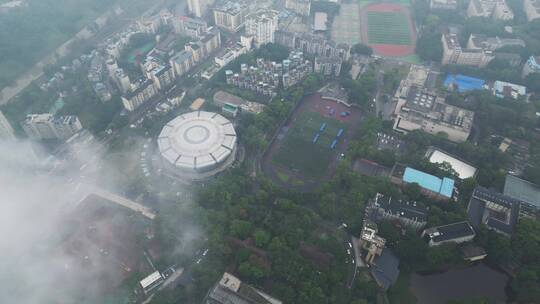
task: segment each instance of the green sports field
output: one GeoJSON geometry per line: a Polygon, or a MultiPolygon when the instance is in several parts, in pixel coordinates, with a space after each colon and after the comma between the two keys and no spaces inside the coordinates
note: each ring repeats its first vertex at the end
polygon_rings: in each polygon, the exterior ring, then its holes
{"type": "Polygon", "coordinates": [[[368,24],[368,40],[369,44],[382,44],[405,45],[411,45],[411,38],[407,16],[405,14],[397,12],[374,12],[371,11],[367,12],[368,24]]]}
{"type": "MultiPolygon", "coordinates": [[[[325,117],[318,113],[314,112],[302,112],[293,123],[292,127],[287,132],[278,150],[273,157],[272,162],[279,166],[283,167],[307,178],[317,179],[323,177],[327,172],[328,167],[335,155],[335,151],[329,147],[342,127],[346,133],[345,124],[333,118],[325,117]],[[317,132],[321,134],[317,142],[312,142],[314,137],[317,132]],[[328,124],[323,132],[319,132],[320,127],[325,122],[328,124]]],[[[338,142],[338,146],[344,135],[343,134],[338,142]]]]}

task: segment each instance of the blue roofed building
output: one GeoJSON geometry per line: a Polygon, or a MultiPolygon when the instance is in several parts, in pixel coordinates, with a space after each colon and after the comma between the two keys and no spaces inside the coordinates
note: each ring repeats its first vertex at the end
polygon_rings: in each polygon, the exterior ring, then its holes
{"type": "Polygon", "coordinates": [[[391,176],[392,181],[399,184],[408,183],[417,183],[422,189],[423,194],[436,199],[444,200],[448,200],[452,198],[455,182],[453,179],[445,177],[441,179],[441,178],[415,169],[398,164],[396,164],[393,169],[391,176]]]}
{"type": "Polygon", "coordinates": [[[530,56],[526,63],[524,64],[522,72],[522,77],[525,78],[528,74],[533,73],[540,73],[540,56],[530,56]]]}
{"type": "Polygon", "coordinates": [[[448,89],[454,91],[460,92],[460,93],[469,91],[474,90],[482,90],[486,88],[485,86],[486,84],[485,80],[473,77],[463,75],[459,74],[449,74],[444,82],[444,86],[448,89]]]}

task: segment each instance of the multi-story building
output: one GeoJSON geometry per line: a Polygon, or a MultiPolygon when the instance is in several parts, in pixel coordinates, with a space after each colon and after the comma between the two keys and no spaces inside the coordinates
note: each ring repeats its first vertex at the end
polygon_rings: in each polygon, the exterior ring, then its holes
{"type": "Polygon", "coordinates": [[[177,77],[179,77],[183,75],[189,71],[194,65],[193,54],[189,51],[186,50],[179,52],[170,59],[170,64],[173,68],[177,77]]]}
{"type": "Polygon", "coordinates": [[[14,131],[11,125],[7,119],[1,111],[0,112],[0,139],[15,139],[14,131]]]}
{"type": "Polygon", "coordinates": [[[188,11],[196,17],[200,18],[204,17],[206,13],[209,6],[213,4],[214,0],[188,0],[187,4],[188,4],[188,11]]]}
{"type": "Polygon", "coordinates": [[[430,3],[430,8],[433,10],[456,10],[457,8],[457,0],[431,0],[430,3]]]}
{"type": "Polygon", "coordinates": [[[69,115],[71,116],[65,116],[55,117],[51,114],[45,113],[47,114],[33,114],[27,115],[25,121],[21,124],[24,131],[29,138],[38,140],[45,139],[54,139],[65,140],[69,138],[77,132],[81,130],[82,126],[77,116],[69,115]]]}
{"type": "Polygon", "coordinates": [[[132,89],[121,97],[125,109],[131,112],[156,95],[157,91],[152,80],[148,79],[141,79],[132,85],[132,89]]]}
{"type": "Polygon", "coordinates": [[[527,20],[530,22],[536,19],[540,18],[540,0],[524,0],[523,3],[523,8],[527,17],[527,20]]]}
{"type": "Polygon", "coordinates": [[[111,100],[112,96],[111,92],[108,87],[108,86],[101,82],[97,82],[99,83],[95,83],[93,86],[94,91],[99,99],[103,102],[105,102],[111,100]]]}
{"type": "Polygon", "coordinates": [[[156,34],[162,24],[162,20],[160,16],[156,15],[157,16],[153,16],[146,18],[144,17],[138,20],[137,21],[137,25],[139,30],[144,33],[151,34],[156,34]]]}
{"type": "Polygon", "coordinates": [[[337,77],[340,75],[342,63],[342,59],[338,57],[325,57],[317,56],[315,59],[314,67],[314,71],[317,73],[324,74],[322,75],[328,76],[332,75],[337,77]]]}
{"type": "Polygon", "coordinates": [[[512,11],[508,6],[505,0],[471,0],[467,9],[467,17],[477,17],[492,18],[498,20],[505,20],[503,21],[511,20],[515,17],[512,11]]]}
{"type": "Polygon", "coordinates": [[[508,236],[512,235],[518,221],[521,202],[518,200],[490,190],[482,187],[476,187],[473,192],[468,205],[467,211],[469,219],[474,228],[478,228],[482,225],[486,225],[488,228],[508,236]]]}
{"type": "Polygon", "coordinates": [[[201,35],[199,41],[191,42],[185,45],[184,50],[179,52],[170,58],[170,65],[174,71],[176,77],[180,77],[205,58],[206,58],[219,49],[221,45],[221,35],[219,29],[215,27],[210,27],[203,35],[201,35]]]}
{"type": "Polygon", "coordinates": [[[417,230],[423,228],[427,223],[427,219],[428,209],[423,205],[415,201],[409,201],[397,199],[393,199],[392,197],[387,197],[381,194],[377,193],[373,202],[373,205],[376,209],[376,215],[378,219],[398,221],[404,226],[417,230]]]}
{"type": "Polygon", "coordinates": [[[303,16],[310,16],[311,0],[286,0],[285,3],[285,7],[286,9],[296,13],[303,16]]]}
{"type": "Polygon", "coordinates": [[[526,46],[525,42],[521,39],[506,38],[492,37],[487,37],[486,35],[478,34],[471,34],[468,41],[467,46],[468,49],[481,49],[487,51],[494,51],[503,47],[516,46],[524,47],[526,46]]]}
{"type": "Polygon", "coordinates": [[[239,279],[231,274],[225,272],[219,282],[218,282],[211,288],[203,301],[203,304],[231,304],[235,303],[242,304],[282,304],[281,301],[267,294],[262,291],[244,283],[239,279]]]}
{"type": "Polygon", "coordinates": [[[221,50],[214,58],[215,63],[220,67],[223,67],[237,58],[241,55],[246,53],[248,50],[245,46],[238,44],[236,44],[228,48],[221,50]]]}
{"type": "Polygon", "coordinates": [[[444,33],[441,38],[443,46],[443,56],[441,62],[441,64],[445,65],[449,64],[464,65],[483,67],[487,65],[494,57],[491,51],[487,51],[483,49],[464,49],[460,46],[459,41],[457,35],[454,34],[444,33]]]}
{"type": "Polygon", "coordinates": [[[472,128],[474,116],[474,112],[445,103],[444,97],[434,94],[415,86],[411,86],[408,91],[407,98],[398,100],[395,115],[394,130],[404,133],[419,129],[434,135],[441,133],[445,134],[450,141],[459,142],[463,142],[467,140],[472,128]]]}
{"type": "Polygon", "coordinates": [[[246,16],[245,29],[246,34],[254,37],[255,47],[259,48],[261,46],[265,44],[274,42],[274,34],[277,29],[278,23],[278,14],[280,13],[274,10],[262,9],[250,14],[246,16]]]}
{"type": "Polygon", "coordinates": [[[206,33],[208,29],[208,25],[203,19],[186,17],[187,16],[179,16],[174,18],[172,23],[175,33],[179,34],[183,34],[192,38],[198,39],[205,33],[206,33]]]}
{"type": "Polygon", "coordinates": [[[327,40],[324,36],[313,34],[292,32],[281,30],[277,30],[275,33],[275,42],[296,51],[300,51],[306,54],[327,57],[338,57],[345,61],[349,59],[350,53],[350,47],[346,44],[335,44],[334,42],[327,40]]]}
{"type": "Polygon", "coordinates": [[[152,57],[147,57],[147,61],[143,64],[144,72],[147,78],[152,80],[156,89],[161,90],[166,88],[172,84],[175,79],[175,75],[174,70],[170,64],[164,63],[156,58],[152,57]]]}
{"type": "Polygon", "coordinates": [[[540,73],[540,56],[530,56],[526,63],[524,64],[522,72],[522,77],[526,77],[528,74],[535,73],[540,73]]]}
{"type": "Polygon", "coordinates": [[[309,60],[305,60],[302,52],[291,52],[288,58],[279,63],[269,61],[265,61],[258,57],[256,66],[249,66],[246,64],[241,64],[240,73],[234,73],[230,70],[225,71],[227,84],[252,91],[262,95],[271,96],[275,96],[280,85],[286,88],[296,84],[303,79],[314,70],[312,64],[309,60]]]}
{"type": "Polygon", "coordinates": [[[129,77],[130,76],[125,73],[123,69],[119,68],[115,70],[113,75],[113,79],[120,90],[123,94],[127,92],[131,89],[131,82],[129,77]]]}
{"type": "Polygon", "coordinates": [[[230,32],[237,32],[243,27],[248,10],[248,6],[244,4],[245,3],[228,1],[217,6],[213,8],[213,13],[215,25],[219,27],[230,32]]]}
{"type": "Polygon", "coordinates": [[[435,227],[430,228],[423,231],[422,236],[429,240],[428,244],[430,247],[437,246],[447,243],[461,243],[468,242],[473,240],[475,236],[475,232],[472,226],[468,222],[464,221],[446,225],[435,227]]]}

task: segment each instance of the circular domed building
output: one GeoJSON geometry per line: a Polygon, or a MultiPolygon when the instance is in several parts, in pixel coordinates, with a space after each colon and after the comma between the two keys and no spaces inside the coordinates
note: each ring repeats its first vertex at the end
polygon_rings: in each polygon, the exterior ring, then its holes
{"type": "Polygon", "coordinates": [[[220,114],[202,111],[197,111],[180,115],[172,120],[164,126],[157,140],[159,151],[167,168],[171,170],[175,175],[192,179],[199,179],[208,177],[221,171],[228,167],[234,160],[237,146],[236,139],[236,133],[231,122],[220,114]]]}

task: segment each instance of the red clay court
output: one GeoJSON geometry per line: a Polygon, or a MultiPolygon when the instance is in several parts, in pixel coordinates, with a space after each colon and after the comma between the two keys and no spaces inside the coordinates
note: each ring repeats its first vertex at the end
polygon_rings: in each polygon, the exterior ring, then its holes
{"type": "Polygon", "coordinates": [[[414,54],[416,42],[416,33],[411,15],[410,10],[402,5],[390,3],[377,3],[368,5],[361,9],[361,33],[363,41],[372,48],[375,54],[383,56],[396,57],[408,56],[414,54]]]}

